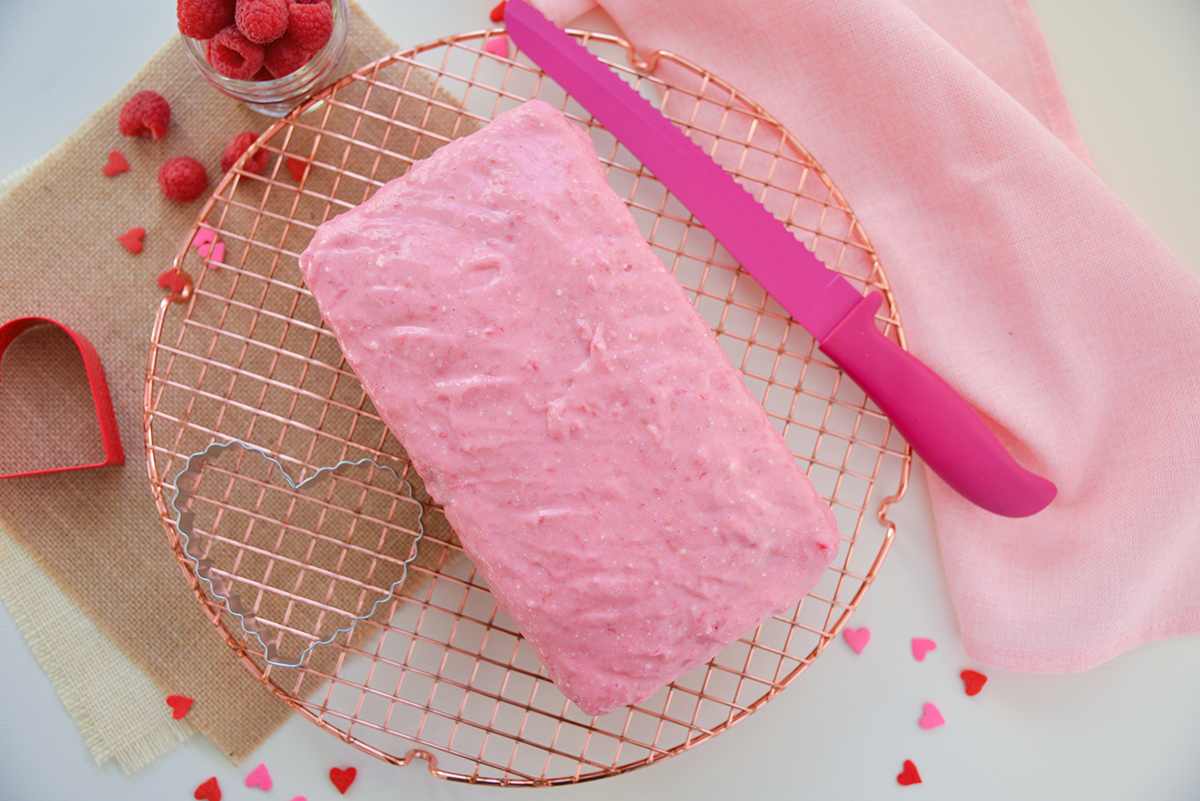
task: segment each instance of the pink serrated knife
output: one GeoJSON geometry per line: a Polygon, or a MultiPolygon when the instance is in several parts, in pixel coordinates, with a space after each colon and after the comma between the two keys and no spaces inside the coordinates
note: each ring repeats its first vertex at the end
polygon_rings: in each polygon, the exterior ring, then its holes
{"type": "Polygon", "coordinates": [[[1030,516],[1047,506],[1056,495],[1055,485],[1018,465],[971,406],[928,367],[882,334],[875,325],[875,313],[883,298],[876,292],[863,296],[842,276],[824,266],[794,235],[684,133],[576,41],[522,0],[508,0],[505,12],[506,31],[514,43],[609,130],[635,156],[669,189],[728,251],[793,318],[813,336],[821,349],[851,377],[888,417],[926,464],[960,494],[984,509],[1009,517],[1030,516]]]}

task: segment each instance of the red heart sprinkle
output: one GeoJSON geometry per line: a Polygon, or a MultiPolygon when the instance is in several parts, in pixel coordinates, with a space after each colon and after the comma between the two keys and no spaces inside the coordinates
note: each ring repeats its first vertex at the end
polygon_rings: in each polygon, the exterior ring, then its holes
{"type": "Polygon", "coordinates": [[[287,169],[296,181],[301,181],[304,177],[308,169],[308,163],[302,159],[288,156],[285,161],[287,169]]]}
{"type": "Polygon", "coordinates": [[[922,780],[914,763],[910,760],[905,760],[903,764],[903,771],[897,775],[897,782],[904,786],[922,783],[922,780]]]}
{"type": "Polygon", "coordinates": [[[118,237],[118,241],[132,254],[138,254],[142,252],[143,248],[143,239],[147,233],[143,227],[134,227],[118,237]]]}
{"type": "Polygon", "coordinates": [[[158,286],[168,290],[177,295],[183,292],[186,284],[182,276],[173,268],[169,268],[158,276],[157,282],[158,286]]]}
{"type": "Polygon", "coordinates": [[[167,705],[171,707],[174,719],[179,720],[186,716],[194,702],[194,700],[188,697],[179,695],[171,695],[166,698],[167,705]]]}
{"type": "Polygon", "coordinates": [[[116,150],[112,150],[108,155],[108,162],[102,167],[102,171],[105,176],[111,177],[116,175],[129,169],[129,165],[126,159],[120,151],[116,150]]]}
{"type": "Polygon", "coordinates": [[[330,780],[340,793],[345,794],[355,780],[357,772],[355,767],[350,767],[344,770],[335,767],[329,770],[329,774],[330,780]]]}
{"type": "Polygon", "coordinates": [[[973,670],[968,669],[961,672],[960,676],[964,683],[965,687],[965,691],[968,696],[978,695],[989,678],[985,675],[973,670]]]}
{"type": "Polygon", "coordinates": [[[490,20],[497,23],[502,22],[504,19],[506,3],[502,1],[492,9],[489,15],[490,20]]]}
{"type": "Polygon", "coordinates": [[[222,794],[216,777],[211,777],[194,790],[194,798],[200,801],[221,801],[222,794]]]}

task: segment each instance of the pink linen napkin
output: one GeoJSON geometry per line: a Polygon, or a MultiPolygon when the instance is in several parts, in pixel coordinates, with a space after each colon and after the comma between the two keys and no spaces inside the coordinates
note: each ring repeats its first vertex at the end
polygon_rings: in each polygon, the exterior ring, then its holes
{"type": "MultiPolygon", "coordinates": [[[[970,400],[1021,464],[1055,482],[1060,495],[1034,518],[1006,519],[975,508],[930,474],[930,492],[951,593],[969,655],[984,665],[1023,672],[1083,671],[1143,643],[1200,631],[1200,281],[1098,177],[1072,120],[1040,29],[1026,0],[784,0],[599,0],[642,56],[662,48],[680,54],[734,85],[782,122],[821,163],[862,221],[894,289],[911,350],[970,400]]],[[[593,6],[592,0],[533,0],[541,11],[562,26],[593,6]]]]}

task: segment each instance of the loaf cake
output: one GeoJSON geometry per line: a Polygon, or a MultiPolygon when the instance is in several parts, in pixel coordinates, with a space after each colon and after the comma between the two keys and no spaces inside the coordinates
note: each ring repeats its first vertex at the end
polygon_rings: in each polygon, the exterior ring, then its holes
{"type": "Polygon", "coordinates": [[[322,224],[299,260],[305,283],[382,418],[399,439],[504,612],[511,617],[563,694],[590,715],[601,715],[644,698],[805,596],[837,553],[839,541],[834,518],[680,286],[645,241],[628,209],[610,187],[590,139],[558,110],[538,100],[503,113],[482,130],[447,144],[364,203],[322,224]]]}

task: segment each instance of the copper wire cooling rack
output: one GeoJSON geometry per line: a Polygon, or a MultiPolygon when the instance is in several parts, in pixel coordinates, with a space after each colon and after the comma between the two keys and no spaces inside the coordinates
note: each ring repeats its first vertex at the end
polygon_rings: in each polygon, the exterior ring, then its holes
{"type": "MultiPolygon", "coordinates": [[[[579,782],[646,766],[705,742],[758,709],[798,677],[845,625],[882,563],[895,533],[884,512],[906,489],[911,454],[890,423],[658,182],[569,96],[520,54],[501,58],[483,47],[498,31],[481,31],[441,40],[383,59],[350,75],[272,126],[223,180],[196,220],[224,245],[202,256],[188,237],[175,261],[184,288],[163,301],[153,331],[145,390],[146,441],[153,493],[182,568],[205,612],[246,667],[301,715],[366,752],[397,765],[421,758],[441,778],[488,784],[537,785],[579,782]],[[612,186],[625,200],[654,249],[672,269],[836,516],[842,537],[838,559],[806,599],[724,649],[716,658],[638,704],[593,720],[564,699],[488,592],[397,442],[380,420],[302,284],[296,261],[319,223],[367,199],[376,189],[443,144],[532,97],[550,102],[591,134],[612,186]],[[222,590],[233,591],[271,642],[311,645],[352,618],[370,615],[351,631],[313,648],[298,668],[267,663],[260,639],[242,628],[184,551],[169,504],[190,455],[235,440],[274,455],[293,481],[239,458],[212,467],[192,490],[194,550],[222,590]],[[321,468],[362,458],[392,469],[334,473],[327,481],[304,482],[321,468]],[[418,531],[424,536],[396,597],[387,584],[410,554],[418,531]],[[272,158],[259,176],[243,166],[261,148],[272,158]],[[411,495],[396,495],[392,472],[411,486],[411,495]]],[[[617,37],[571,31],[701,143],[821,256],[865,291],[878,289],[886,300],[878,324],[903,345],[902,330],[883,271],[850,208],[810,155],[764,111],[707,72],[666,52],[640,63],[617,37]]]]}

